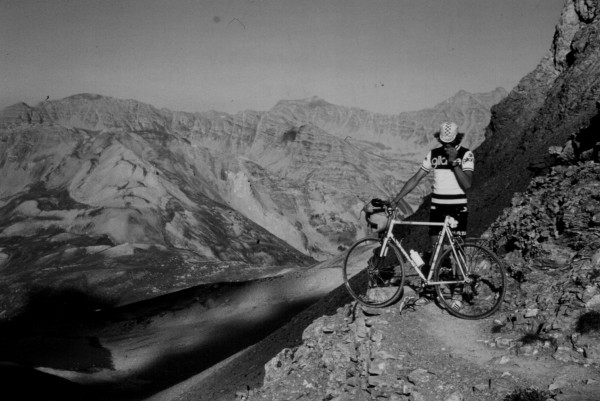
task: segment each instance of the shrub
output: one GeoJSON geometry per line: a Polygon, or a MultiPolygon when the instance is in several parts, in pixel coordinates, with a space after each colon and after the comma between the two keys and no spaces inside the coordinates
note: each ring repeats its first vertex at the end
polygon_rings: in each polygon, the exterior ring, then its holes
{"type": "Polygon", "coordinates": [[[502,401],[545,401],[552,397],[549,392],[532,388],[527,388],[525,389],[520,389],[516,390],[512,393],[507,395],[502,401]]]}
{"type": "Polygon", "coordinates": [[[577,322],[577,326],[576,330],[582,334],[588,333],[594,331],[600,332],[600,312],[595,311],[591,311],[585,313],[580,316],[577,322]]]}
{"type": "Polygon", "coordinates": [[[537,333],[531,333],[531,332],[523,335],[520,340],[524,344],[532,344],[545,341],[546,340],[537,333]]]}

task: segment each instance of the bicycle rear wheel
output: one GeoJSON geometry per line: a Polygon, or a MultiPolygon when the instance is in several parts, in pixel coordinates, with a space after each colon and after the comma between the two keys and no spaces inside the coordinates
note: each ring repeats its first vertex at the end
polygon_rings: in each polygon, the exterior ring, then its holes
{"type": "Polygon", "coordinates": [[[440,302],[450,314],[463,319],[481,319],[489,316],[496,312],[501,305],[506,291],[506,282],[504,268],[502,264],[493,252],[482,246],[472,243],[467,243],[456,246],[458,256],[461,260],[466,276],[462,274],[452,249],[447,249],[441,256],[436,264],[433,277],[435,281],[441,281],[456,282],[435,285],[437,294],[440,302]]]}
{"type": "Polygon", "coordinates": [[[401,253],[394,244],[388,243],[386,257],[379,256],[382,244],[380,240],[375,238],[364,238],[352,245],[345,258],[343,266],[343,277],[345,285],[351,296],[362,305],[370,307],[383,307],[391,305],[401,297],[404,283],[404,268],[401,253]]]}

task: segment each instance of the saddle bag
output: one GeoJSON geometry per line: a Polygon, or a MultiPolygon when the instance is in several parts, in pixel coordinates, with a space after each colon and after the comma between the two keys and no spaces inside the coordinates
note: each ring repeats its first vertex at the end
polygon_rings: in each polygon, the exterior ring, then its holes
{"type": "Polygon", "coordinates": [[[385,206],[390,204],[380,199],[374,198],[364,206],[363,209],[368,226],[373,232],[379,233],[383,232],[387,228],[389,221],[391,217],[387,215],[385,206]]]}

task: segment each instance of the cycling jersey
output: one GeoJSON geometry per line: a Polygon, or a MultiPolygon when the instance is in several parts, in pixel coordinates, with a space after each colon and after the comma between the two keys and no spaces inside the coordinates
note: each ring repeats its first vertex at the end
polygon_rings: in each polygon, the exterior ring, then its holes
{"type": "MultiPolygon", "coordinates": [[[[429,151],[422,164],[421,169],[428,173],[432,170],[434,174],[432,199],[431,201],[432,205],[461,205],[467,203],[467,198],[465,192],[460,186],[452,169],[452,165],[448,161],[446,152],[442,146],[429,151]]],[[[457,151],[458,151],[457,158],[463,171],[474,171],[474,157],[473,152],[466,148],[458,146],[457,151]]]]}

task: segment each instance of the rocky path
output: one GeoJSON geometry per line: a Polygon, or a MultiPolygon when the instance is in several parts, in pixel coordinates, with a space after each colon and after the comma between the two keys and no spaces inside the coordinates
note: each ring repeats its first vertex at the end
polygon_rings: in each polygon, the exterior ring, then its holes
{"type": "Polygon", "coordinates": [[[243,401],[326,400],[351,401],[369,400],[430,401],[497,401],[519,389],[535,388],[546,392],[552,401],[596,401],[600,399],[600,370],[598,366],[562,361],[554,357],[555,349],[548,345],[530,346],[514,333],[501,325],[496,316],[478,321],[460,320],[448,314],[434,303],[400,310],[399,304],[388,308],[364,310],[351,302],[342,288],[292,319],[290,323],[254,346],[179,386],[152,397],[151,401],[215,401],[236,400],[243,401]]]}
{"type": "Polygon", "coordinates": [[[379,310],[365,310],[347,305],[336,314],[316,319],[303,333],[303,345],[284,350],[266,365],[264,385],[260,390],[237,391],[236,398],[242,400],[373,400],[486,401],[499,400],[519,389],[535,388],[547,392],[549,399],[565,401],[572,400],[600,400],[600,370],[596,367],[562,362],[552,357],[550,347],[524,355],[520,355],[519,340],[503,333],[499,323],[492,318],[479,321],[466,321],[451,316],[431,302],[423,307],[408,308],[401,312],[397,306],[379,310]]]}

